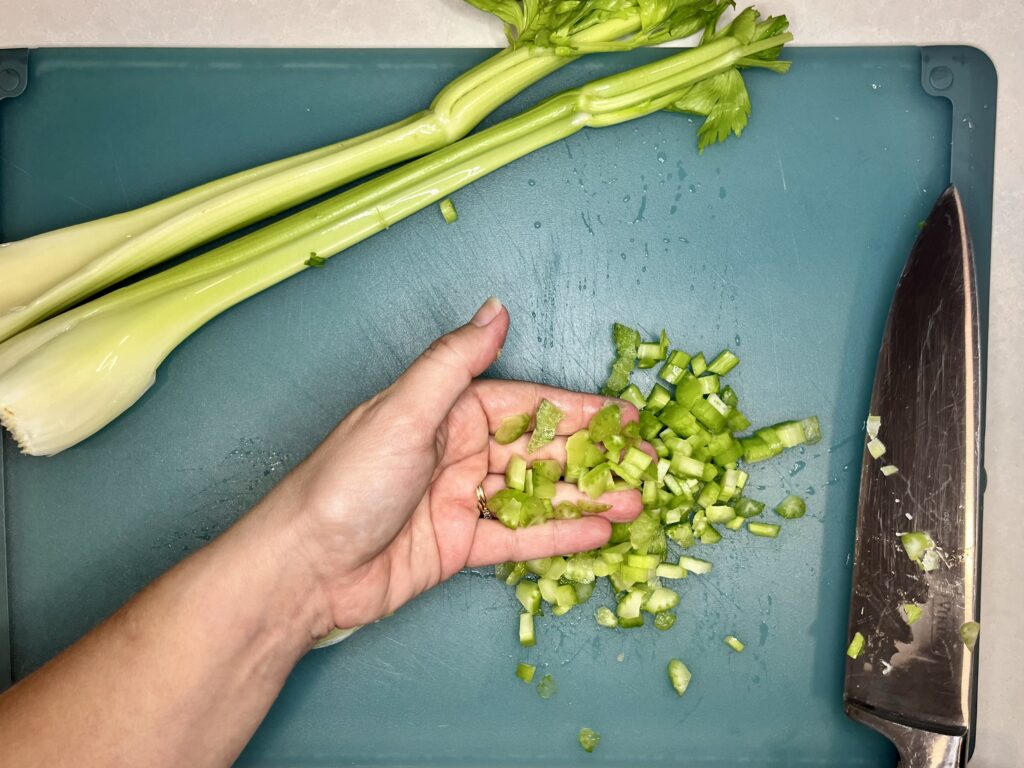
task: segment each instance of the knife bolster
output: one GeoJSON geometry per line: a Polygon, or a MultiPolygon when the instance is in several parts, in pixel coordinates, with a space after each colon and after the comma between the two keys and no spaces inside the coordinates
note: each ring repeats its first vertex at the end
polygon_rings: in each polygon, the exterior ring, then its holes
{"type": "Polygon", "coordinates": [[[886,719],[852,702],[846,701],[845,710],[848,717],[870,727],[890,740],[899,752],[900,758],[898,768],[962,768],[966,766],[965,741],[965,734],[945,734],[912,727],[886,719]]]}

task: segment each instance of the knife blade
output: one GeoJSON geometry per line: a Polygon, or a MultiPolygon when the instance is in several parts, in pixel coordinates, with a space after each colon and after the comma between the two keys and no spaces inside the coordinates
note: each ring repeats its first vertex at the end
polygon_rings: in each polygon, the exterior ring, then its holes
{"type": "Polygon", "coordinates": [[[979,480],[981,404],[980,355],[974,259],[960,195],[952,185],[941,195],[917,237],[893,296],[877,364],[870,410],[882,418],[879,436],[888,450],[878,462],[865,449],[859,494],[849,630],[851,639],[858,631],[865,639],[864,651],[855,659],[847,658],[844,695],[846,715],[879,731],[896,745],[904,768],[942,768],[965,765],[973,702],[973,658],[959,636],[963,622],[977,621],[979,480]],[[939,567],[926,573],[903,549],[898,534],[913,531],[926,532],[935,543],[939,567]],[[910,603],[921,606],[921,617],[911,626],[905,621],[899,606],[910,603]],[[888,462],[898,467],[898,473],[884,477],[879,468],[888,462]]]}

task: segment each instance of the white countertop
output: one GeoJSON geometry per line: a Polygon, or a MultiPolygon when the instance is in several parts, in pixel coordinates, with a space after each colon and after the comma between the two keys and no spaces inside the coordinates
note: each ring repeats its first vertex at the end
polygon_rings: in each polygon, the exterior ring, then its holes
{"type": "MultiPolygon", "coordinates": [[[[1021,511],[1013,485],[1024,450],[1024,417],[1017,378],[1024,367],[1021,298],[1024,294],[1024,219],[1018,211],[1024,199],[1024,64],[1016,46],[1024,30],[1019,0],[862,0],[856,3],[815,0],[763,0],[759,5],[767,12],[789,14],[798,45],[968,43],[983,49],[994,61],[1000,77],[999,91],[990,324],[985,506],[981,662],[977,748],[972,765],[978,768],[1013,768],[1024,764],[1024,728],[1017,718],[1024,715],[1024,612],[1019,609],[1024,578],[1024,557],[1018,552],[1021,511]]],[[[504,44],[499,23],[456,0],[174,0],[0,0],[0,48],[50,46],[478,47],[504,44]]]]}

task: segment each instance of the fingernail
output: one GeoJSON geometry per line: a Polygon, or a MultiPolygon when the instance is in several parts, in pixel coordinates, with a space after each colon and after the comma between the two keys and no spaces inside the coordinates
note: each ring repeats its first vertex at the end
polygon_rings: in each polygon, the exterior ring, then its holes
{"type": "Polygon", "coordinates": [[[489,325],[498,315],[503,307],[500,300],[492,296],[486,300],[482,306],[477,311],[471,320],[472,324],[478,327],[483,327],[489,325]]]}

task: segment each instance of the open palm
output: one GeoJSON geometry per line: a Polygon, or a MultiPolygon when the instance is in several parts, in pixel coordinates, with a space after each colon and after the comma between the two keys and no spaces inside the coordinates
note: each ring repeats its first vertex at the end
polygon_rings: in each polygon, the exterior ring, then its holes
{"type": "MultiPolygon", "coordinates": [[[[541,399],[547,399],[566,412],[555,441],[529,457],[565,459],[565,436],[583,427],[605,402],[604,398],[521,382],[474,379],[495,360],[508,331],[509,314],[493,299],[480,308],[471,323],[436,341],[395,384],[353,410],[280,488],[300,510],[304,546],[337,626],[350,627],[376,620],[465,567],[589,550],[608,541],[611,520],[632,520],[642,507],[636,491],[611,493],[601,500],[612,505],[606,513],[577,520],[562,520],[513,531],[496,521],[479,519],[475,489],[481,484],[489,496],[503,486],[503,470],[512,453],[526,454],[527,435],[511,445],[499,446],[492,437],[504,416],[535,411],[541,399]]],[[[555,502],[581,497],[574,485],[558,484],[555,502]]],[[[636,419],[636,410],[623,403],[624,419],[636,419]]]]}

